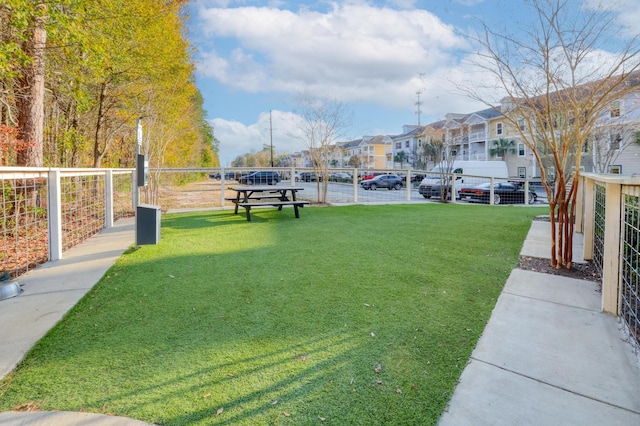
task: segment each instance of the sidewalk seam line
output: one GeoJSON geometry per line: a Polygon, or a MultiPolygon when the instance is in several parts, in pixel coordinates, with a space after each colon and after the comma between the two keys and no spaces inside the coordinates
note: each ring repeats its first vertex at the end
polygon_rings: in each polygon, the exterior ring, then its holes
{"type": "Polygon", "coordinates": [[[583,310],[594,313],[603,313],[600,311],[589,308],[571,305],[564,303],[556,302],[535,297],[518,294],[503,290],[502,294],[508,294],[516,297],[520,297],[528,299],[552,304],[566,307],[578,309],[583,310]]]}
{"type": "Polygon", "coordinates": [[[616,408],[638,415],[640,415],[640,411],[636,411],[632,409],[628,408],[609,402],[598,399],[591,396],[580,393],[563,387],[558,385],[552,384],[530,376],[514,371],[493,363],[476,358],[472,356],[470,359],[480,362],[487,365],[495,367],[506,372],[511,373],[516,375],[539,383],[548,386],[570,393],[577,396],[581,397],[616,408]]]}

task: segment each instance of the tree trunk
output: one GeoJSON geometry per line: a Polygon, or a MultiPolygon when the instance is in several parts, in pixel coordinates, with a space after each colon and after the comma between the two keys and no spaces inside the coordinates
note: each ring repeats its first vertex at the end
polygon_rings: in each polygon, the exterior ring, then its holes
{"type": "MultiPolygon", "coordinates": [[[[25,51],[29,53],[32,58],[32,62],[23,68],[22,75],[18,80],[18,90],[16,102],[18,109],[18,139],[22,142],[17,153],[17,166],[40,167],[44,166],[43,157],[44,102],[45,76],[45,53],[46,43],[45,16],[35,18],[33,34],[33,38],[25,42],[25,51]]],[[[44,3],[38,6],[45,11],[44,3]]]]}
{"type": "Polygon", "coordinates": [[[100,167],[104,151],[100,151],[100,134],[103,117],[105,99],[106,97],[107,83],[103,82],[100,86],[100,90],[98,106],[98,110],[96,122],[96,126],[94,136],[94,150],[93,167],[98,168],[100,167]]]}

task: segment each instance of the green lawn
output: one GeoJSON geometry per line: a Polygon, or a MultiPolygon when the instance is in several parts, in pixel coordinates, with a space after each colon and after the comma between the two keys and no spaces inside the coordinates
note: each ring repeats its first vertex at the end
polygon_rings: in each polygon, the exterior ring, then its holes
{"type": "Polygon", "coordinates": [[[40,410],[88,411],[126,416],[162,425],[288,425],[332,424],[337,425],[424,425],[436,423],[446,404],[511,270],[518,265],[518,253],[534,216],[547,212],[546,208],[429,204],[304,208],[297,220],[291,210],[254,210],[252,222],[226,211],[163,216],[161,243],[126,253],[84,299],[32,350],[16,371],[0,383],[0,412],[28,403],[40,410]]]}

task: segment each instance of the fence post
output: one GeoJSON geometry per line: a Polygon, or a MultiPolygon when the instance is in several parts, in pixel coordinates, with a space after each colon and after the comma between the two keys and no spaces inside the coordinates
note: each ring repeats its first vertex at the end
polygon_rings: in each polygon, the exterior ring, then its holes
{"type": "MultiPolygon", "coordinates": [[[[494,178],[492,177],[490,177],[490,194],[489,203],[490,205],[494,205],[495,190],[494,187],[494,178]]],[[[526,196],[525,197],[526,199],[526,196]]]]}
{"type": "Polygon", "coordinates": [[[220,194],[220,205],[223,210],[225,206],[225,199],[226,177],[226,173],[227,173],[224,167],[220,167],[220,189],[221,187],[220,194]]]}
{"type": "Polygon", "coordinates": [[[113,170],[107,169],[104,176],[105,182],[105,228],[112,228],[114,223],[114,218],[113,214],[114,206],[114,200],[113,177],[113,170]]]}
{"type": "Polygon", "coordinates": [[[583,256],[584,260],[593,260],[595,224],[595,180],[591,178],[583,177],[584,183],[584,207],[583,234],[584,238],[583,243],[583,256]]]}
{"type": "Polygon", "coordinates": [[[139,192],[137,186],[137,173],[134,169],[131,176],[132,180],[132,209],[135,213],[136,212],[139,201],[138,196],[139,198],[139,192]]]}
{"type": "Polygon", "coordinates": [[[577,181],[577,185],[575,203],[576,204],[571,207],[574,211],[575,223],[574,232],[583,233],[584,224],[583,219],[584,221],[584,185],[585,179],[583,176],[579,176],[577,181]]]}
{"type": "Polygon", "coordinates": [[[358,177],[358,169],[354,167],[353,172],[353,180],[352,178],[353,184],[353,202],[356,203],[358,202],[358,184],[359,186],[358,177]]]}
{"type": "Polygon", "coordinates": [[[602,298],[602,311],[616,315],[619,315],[620,251],[621,219],[622,210],[621,203],[621,185],[614,183],[606,183],[605,211],[606,209],[603,255],[602,298]]]}
{"type": "Polygon", "coordinates": [[[410,201],[411,199],[411,183],[412,169],[408,169],[405,177],[406,189],[406,201],[410,201]]]}
{"type": "MultiPolygon", "coordinates": [[[[455,174],[451,174],[450,176],[451,188],[450,193],[450,197],[451,203],[455,204],[456,202],[456,179],[457,175],[455,174]]],[[[441,181],[441,197],[445,190],[444,186],[442,184],[445,182],[441,181]]]]}
{"type": "Polygon", "coordinates": [[[61,191],[61,178],[60,169],[49,169],[48,176],[48,198],[47,202],[48,216],[48,224],[49,242],[48,246],[49,254],[49,261],[58,260],[62,258],[62,244],[61,191]]]}

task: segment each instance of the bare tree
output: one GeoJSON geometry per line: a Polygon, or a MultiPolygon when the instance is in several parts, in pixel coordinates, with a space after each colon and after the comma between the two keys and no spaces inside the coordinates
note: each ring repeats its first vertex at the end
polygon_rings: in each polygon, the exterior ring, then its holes
{"type": "Polygon", "coordinates": [[[551,266],[571,268],[576,191],[582,156],[582,148],[594,130],[599,115],[627,93],[637,90],[640,53],[638,35],[623,41],[612,39],[620,35],[612,13],[605,10],[572,9],[575,4],[569,0],[531,0],[527,3],[532,9],[533,23],[521,37],[505,33],[497,33],[485,24],[483,35],[476,40],[480,46],[476,64],[495,78],[497,85],[491,89],[507,93],[500,106],[481,92],[486,88],[466,89],[471,96],[502,112],[505,121],[518,131],[522,141],[534,153],[548,198],[551,224],[551,266]],[[615,46],[617,52],[604,55],[609,46],[615,46]]]}
{"type": "Polygon", "coordinates": [[[334,143],[342,137],[350,124],[351,114],[344,103],[332,98],[326,98],[320,99],[311,97],[308,93],[299,96],[297,102],[299,109],[298,113],[302,119],[299,125],[299,133],[298,137],[307,147],[312,159],[312,165],[317,177],[316,181],[318,186],[318,202],[326,203],[328,186],[329,164],[331,150],[334,143]]]}

